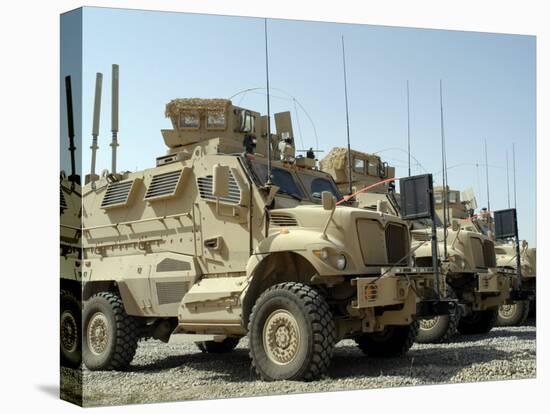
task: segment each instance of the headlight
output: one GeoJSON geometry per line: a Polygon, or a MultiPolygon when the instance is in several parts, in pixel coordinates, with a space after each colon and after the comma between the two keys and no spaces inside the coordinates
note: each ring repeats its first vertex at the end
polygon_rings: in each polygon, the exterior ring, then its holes
{"type": "Polygon", "coordinates": [[[336,259],[336,265],[337,269],[342,270],[344,270],[347,264],[347,263],[346,259],[344,255],[339,255],[336,259]]]}

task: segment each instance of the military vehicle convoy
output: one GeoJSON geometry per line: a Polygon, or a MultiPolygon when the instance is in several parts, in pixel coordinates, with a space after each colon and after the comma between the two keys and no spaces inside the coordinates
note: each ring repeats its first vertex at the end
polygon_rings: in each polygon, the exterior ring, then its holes
{"type": "Polygon", "coordinates": [[[343,197],[329,174],[312,169],[311,160],[297,157],[281,145],[280,162],[263,155],[277,152],[269,142],[293,143],[290,112],[275,114],[277,134],[270,134],[269,117],[234,105],[227,99],[175,99],[166,104],[166,114],[173,126],[161,132],[168,152],[157,158],[154,168],[133,172],[116,172],[116,156],[118,121],[118,84],[113,90],[113,148],[112,170],[95,175],[101,76],[97,77],[93,127],[92,168],[81,190],[81,225],[74,225],[76,247],[73,273],[64,279],[82,280],[83,321],[77,319],[76,305],[65,306],[62,299],[62,314],[72,314],[74,321],[62,329],[62,352],[78,348],[82,337],[82,361],[91,370],[125,369],[132,362],[139,338],[152,337],[165,341],[178,334],[209,336],[213,339],[197,343],[202,352],[230,352],[248,334],[251,360],[256,372],[265,380],[318,378],[327,370],[335,343],[344,338],[353,338],[364,353],[373,357],[388,357],[408,351],[417,333],[417,306],[439,300],[433,267],[411,267],[409,230],[405,221],[396,216],[335,204],[343,197]]]}
{"type": "MultiPolygon", "coordinates": [[[[441,269],[447,284],[447,293],[450,297],[459,299],[460,312],[420,319],[419,333],[416,340],[420,342],[439,342],[447,340],[458,331],[463,334],[484,333],[490,331],[495,324],[498,307],[509,299],[513,272],[497,267],[493,240],[477,231],[464,228],[458,220],[451,220],[452,227],[447,229],[446,236],[442,227],[438,228],[439,252],[441,259],[441,269]]],[[[369,190],[354,194],[358,208],[398,215],[399,211],[399,203],[398,196],[393,189],[395,170],[382,161],[378,156],[357,151],[352,151],[352,183],[356,192],[363,188],[369,190]]],[[[324,159],[320,161],[320,170],[331,173],[340,189],[348,188],[349,183],[347,161],[347,148],[333,148],[324,159]]],[[[425,266],[432,258],[429,246],[424,243],[431,237],[428,224],[417,221],[411,223],[412,245],[416,266],[425,266]]],[[[459,192],[447,191],[449,210],[454,213],[449,216],[455,218],[454,211],[461,205],[459,192]]],[[[442,217],[443,209],[443,189],[435,187],[434,198],[437,216],[442,217]]]]}

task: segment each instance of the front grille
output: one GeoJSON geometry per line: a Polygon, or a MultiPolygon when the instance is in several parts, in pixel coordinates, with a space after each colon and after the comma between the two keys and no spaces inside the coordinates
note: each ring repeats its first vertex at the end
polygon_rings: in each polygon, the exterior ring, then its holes
{"type": "Polygon", "coordinates": [[[404,226],[391,223],[386,226],[385,233],[386,249],[388,260],[390,264],[407,264],[406,256],[409,252],[408,245],[408,237],[407,232],[404,226]]]}
{"type": "Polygon", "coordinates": [[[484,240],[483,247],[483,251],[484,257],[485,267],[489,268],[496,267],[496,259],[494,243],[490,240],[484,240]]]}
{"type": "Polygon", "coordinates": [[[411,232],[413,240],[418,241],[430,241],[431,239],[431,233],[426,232],[414,231],[412,232],[411,232]]]}
{"type": "Polygon", "coordinates": [[[270,223],[276,226],[298,226],[298,223],[296,219],[290,215],[278,213],[271,213],[270,216],[270,223]]]}

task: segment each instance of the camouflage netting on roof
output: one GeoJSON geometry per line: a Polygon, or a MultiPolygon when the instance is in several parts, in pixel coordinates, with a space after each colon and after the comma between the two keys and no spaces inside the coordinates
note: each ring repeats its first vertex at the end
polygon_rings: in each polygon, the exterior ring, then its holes
{"type": "MultiPolygon", "coordinates": [[[[322,169],[336,168],[334,169],[342,168],[342,161],[347,162],[348,153],[347,152],[347,148],[341,147],[334,147],[320,162],[322,169]]],[[[366,159],[378,159],[378,157],[374,155],[359,151],[351,150],[352,156],[355,156],[366,159]]]]}
{"type": "Polygon", "coordinates": [[[188,110],[225,110],[231,103],[231,101],[226,99],[213,99],[191,98],[184,98],[182,99],[176,99],[172,100],[166,105],[165,116],[168,117],[177,116],[181,111],[188,110]]]}

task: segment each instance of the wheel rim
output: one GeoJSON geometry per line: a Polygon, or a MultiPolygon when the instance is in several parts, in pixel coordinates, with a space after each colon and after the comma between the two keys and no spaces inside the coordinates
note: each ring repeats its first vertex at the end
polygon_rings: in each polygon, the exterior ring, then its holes
{"type": "Polygon", "coordinates": [[[502,318],[508,319],[512,317],[513,317],[517,310],[517,304],[503,304],[505,305],[501,305],[499,309],[499,313],[502,318]]]}
{"type": "Polygon", "coordinates": [[[97,311],[90,319],[88,324],[87,333],[87,341],[88,347],[92,353],[96,355],[100,355],[105,352],[109,343],[109,338],[108,329],[109,325],[107,319],[103,313],[97,311]]]}
{"type": "Polygon", "coordinates": [[[273,362],[279,365],[286,365],[293,361],[297,355],[300,344],[300,331],[295,317],[289,312],[285,310],[276,310],[266,320],[263,331],[263,344],[267,357],[273,362]]]}
{"type": "Polygon", "coordinates": [[[64,350],[68,352],[72,352],[76,351],[77,346],[78,342],[78,328],[76,320],[73,314],[69,311],[65,311],[61,314],[61,318],[60,327],[61,331],[60,335],[61,341],[61,345],[64,350]]]}
{"type": "Polygon", "coordinates": [[[439,316],[435,316],[434,318],[428,319],[423,319],[419,321],[419,323],[420,329],[425,330],[430,330],[434,328],[438,322],[439,320],[439,316]]]}

